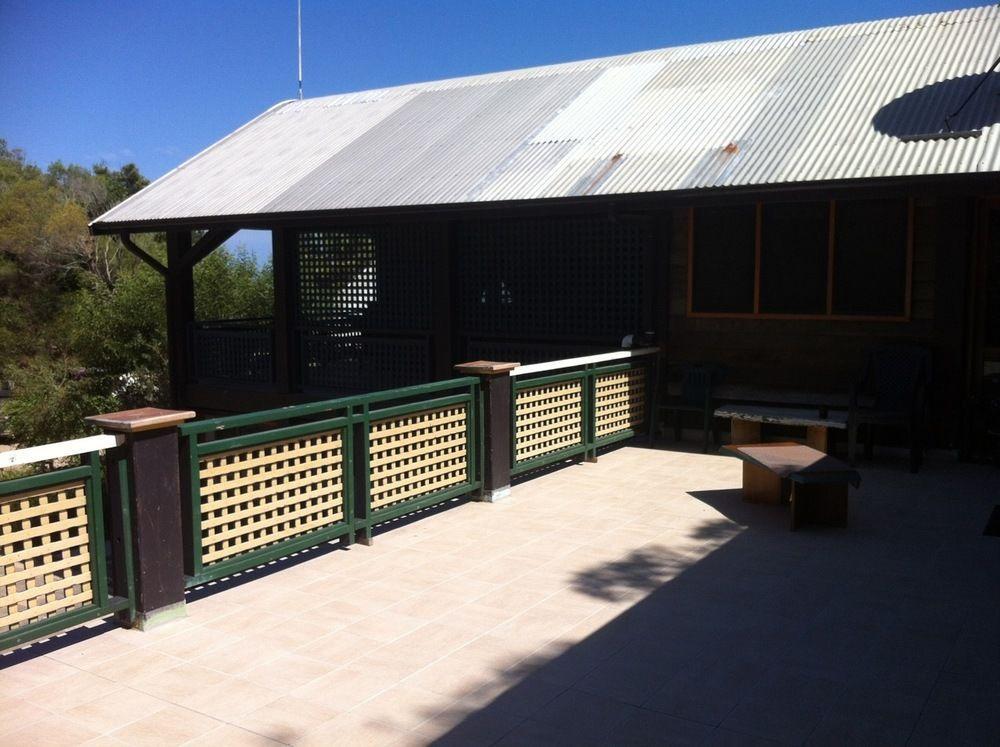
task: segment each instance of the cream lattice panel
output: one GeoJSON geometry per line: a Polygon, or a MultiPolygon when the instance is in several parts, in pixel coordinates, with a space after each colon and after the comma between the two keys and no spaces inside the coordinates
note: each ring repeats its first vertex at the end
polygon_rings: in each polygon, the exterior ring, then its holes
{"type": "Polygon", "coordinates": [[[576,380],[543,385],[518,391],[515,398],[515,433],[516,437],[515,456],[516,461],[523,461],[535,458],[583,443],[582,418],[582,380],[576,380]]]}
{"type": "Polygon", "coordinates": [[[223,452],[200,458],[202,561],[205,565],[225,559],[344,520],[342,433],[339,429],[326,432],[223,452]]]}
{"type": "Polygon", "coordinates": [[[74,482],[57,486],[0,497],[0,632],[5,632],[56,614],[76,609],[93,601],[88,526],[86,486],[84,482],[74,482]]]}
{"type": "Polygon", "coordinates": [[[467,435],[467,406],[458,405],[394,417],[373,422],[370,427],[370,451],[371,505],[374,510],[470,481],[469,471],[467,435]]]}
{"type": "Polygon", "coordinates": [[[595,377],[595,437],[599,439],[626,430],[639,428],[645,420],[645,396],[646,372],[643,367],[595,377]]]}

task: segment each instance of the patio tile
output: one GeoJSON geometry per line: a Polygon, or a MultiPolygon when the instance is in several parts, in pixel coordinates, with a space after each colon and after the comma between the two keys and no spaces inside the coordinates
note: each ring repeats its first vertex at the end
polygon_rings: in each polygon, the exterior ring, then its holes
{"type": "Polygon", "coordinates": [[[36,721],[22,728],[9,732],[3,739],[5,744],[16,745],[30,745],[34,747],[68,747],[80,744],[99,736],[99,732],[87,726],[68,717],[52,715],[47,718],[36,721]]]}
{"type": "Polygon", "coordinates": [[[63,713],[79,705],[104,697],[121,689],[121,685],[112,681],[87,672],[79,671],[59,681],[57,686],[43,685],[24,692],[23,697],[34,702],[42,704],[49,711],[63,713]]]}
{"type": "Polygon", "coordinates": [[[335,708],[291,696],[282,696],[232,719],[233,724],[278,742],[293,744],[305,736],[307,732],[340,714],[335,708]]]}
{"type": "Polygon", "coordinates": [[[221,725],[220,721],[190,710],[176,706],[170,706],[155,713],[142,718],[112,732],[112,736],[137,747],[157,747],[167,744],[180,744],[205,734],[221,725]]]}
{"type": "Polygon", "coordinates": [[[103,734],[168,707],[168,703],[145,693],[127,688],[119,688],[109,693],[68,710],[64,714],[75,721],[103,734]]]}
{"type": "Polygon", "coordinates": [[[671,747],[702,746],[715,729],[706,725],[673,717],[652,711],[639,710],[616,728],[613,737],[616,744],[633,746],[648,745],[671,745],[671,747]]]}
{"type": "Polygon", "coordinates": [[[191,740],[184,742],[185,747],[277,747],[285,743],[268,738],[260,734],[229,724],[223,724],[202,735],[191,740]]]}

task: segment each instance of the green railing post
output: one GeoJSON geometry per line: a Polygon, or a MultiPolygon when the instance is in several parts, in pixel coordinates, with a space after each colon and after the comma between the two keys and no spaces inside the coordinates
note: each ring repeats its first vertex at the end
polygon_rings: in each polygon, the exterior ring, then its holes
{"type": "Polygon", "coordinates": [[[195,416],[195,412],[142,408],[133,410],[94,416],[86,418],[107,432],[124,434],[125,440],[117,457],[127,459],[127,469],[121,479],[112,479],[111,486],[116,490],[115,503],[126,497],[130,499],[128,515],[130,526],[123,536],[130,535],[132,548],[131,558],[135,583],[135,617],[132,623],[140,629],[147,629],[167,620],[184,615],[184,597],[185,583],[177,425],[195,416]]]}
{"type": "Polygon", "coordinates": [[[483,467],[481,501],[494,502],[510,494],[510,485],[512,458],[512,422],[511,417],[512,397],[510,372],[521,364],[512,362],[476,361],[457,365],[455,369],[462,374],[480,377],[483,402],[483,426],[484,442],[482,446],[483,467]]]}

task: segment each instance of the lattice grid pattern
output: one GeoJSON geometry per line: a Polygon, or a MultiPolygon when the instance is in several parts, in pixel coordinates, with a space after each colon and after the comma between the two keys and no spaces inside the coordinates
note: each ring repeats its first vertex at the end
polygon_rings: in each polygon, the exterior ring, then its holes
{"type": "Polygon", "coordinates": [[[599,439],[626,430],[639,428],[645,422],[646,394],[646,368],[634,368],[625,371],[595,376],[595,387],[594,411],[595,419],[595,437],[599,439]]]}
{"type": "Polygon", "coordinates": [[[302,381],[306,387],[329,389],[341,393],[360,393],[424,383],[430,378],[429,361],[429,343],[427,339],[391,339],[354,336],[348,337],[329,330],[306,330],[301,333],[300,342],[302,381]]]}
{"type": "Polygon", "coordinates": [[[536,458],[583,443],[583,423],[582,414],[583,384],[581,379],[560,382],[522,389],[515,393],[515,461],[519,462],[536,458]]]}
{"type": "Polygon", "coordinates": [[[427,331],[431,325],[434,235],[429,226],[421,224],[399,225],[353,227],[324,231],[303,231],[298,234],[297,260],[296,313],[300,324],[329,326],[344,330],[369,331],[427,331]]]}
{"type": "Polygon", "coordinates": [[[86,483],[81,481],[0,497],[0,589],[0,633],[76,609],[94,601],[89,543],[86,483]]]}
{"type": "Polygon", "coordinates": [[[342,521],[344,517],[342,433],[340,429],[213,454],[199,459],[201,508],[202,562],[207,565],[342,521]]]}
{"type": "Polygon", "coordinates": [[[195,376],[200,379],[214,379],[266,384],[272,380],[272,336],[270,328],[263,327],[259,329],[194,329],[193,334],[195,376]]]}
{"type": "Polygon", "coordinates": [[[497,337],[512,340],[553,341],[565,345],[574,340],[583,345],[617,345],[623,336],[643,329],[645,233],[642,224],[627,220],[612,221],[603,216],[592,217],[472,221],[461,223],[457,235],[457,300],[461,331],[471,339],[497,337]]]}
{"type": "Polygon", "coordinates": [[[373,422],[370,427],[370,477],[371,505],[373,509],[380,509],[470,481],[469,448],[467,441],[467,424],[468,414],[466,405],[455,406],[408,414],[373,422]]]}

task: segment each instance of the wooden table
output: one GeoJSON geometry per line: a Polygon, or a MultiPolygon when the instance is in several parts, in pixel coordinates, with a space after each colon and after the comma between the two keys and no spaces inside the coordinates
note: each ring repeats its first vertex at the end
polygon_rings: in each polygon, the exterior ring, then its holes
{"type": "Polygon", "coordinates": [[[751,405],[728,404],[717,408],[714,413],[715,417],[731,418],[731,441],[733,445],[761,443],[761,424],[766,423],[806,427],[806,445],[822,452],[828,452],[828,428],[847,429],[847,412],[838,410],[826,411],[815,409],[751,405]]]}
{"type": "Polygon", "coordinates": [[[795,443],[773,443],[769,444],[726,445],[722,450],[743,460],[743,499],[749,502],[777,504],[782,502],[787,492],[791,506],[791,530],[797,529],[803,523],[810,522],[847,526],[848,485],[859,487],[860,474],[843,462],[808,446],[795,443]]]}

